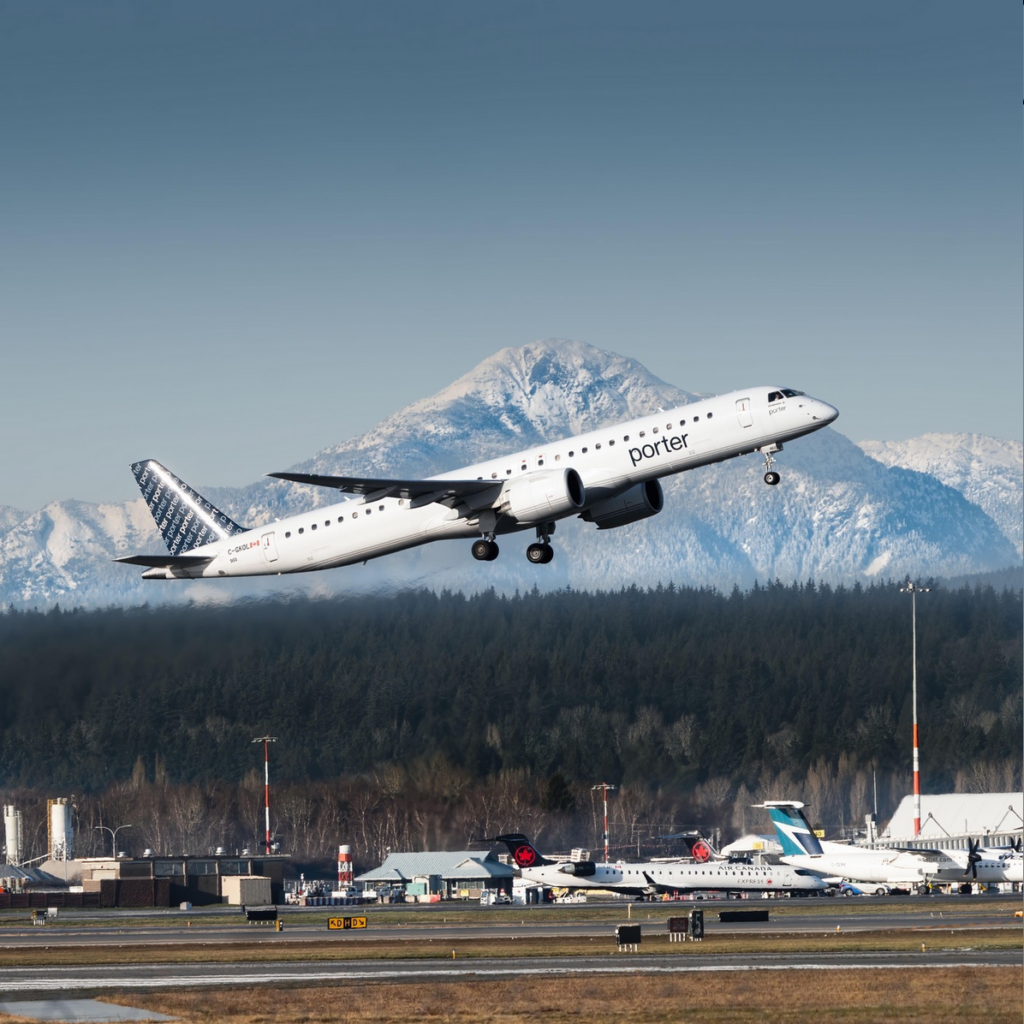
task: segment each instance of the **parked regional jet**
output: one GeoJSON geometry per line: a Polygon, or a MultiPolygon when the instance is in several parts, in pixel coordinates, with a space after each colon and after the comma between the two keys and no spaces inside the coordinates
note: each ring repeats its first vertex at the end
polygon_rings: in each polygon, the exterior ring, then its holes
{"type": "Polygon", "coordinates": [[[250,576],[312,571],[357,563],[436,540],[477,537],[470,550],[477,560],[490,561],[498,556],[497,535],[533,529],[537,540],[526,548],[527,559],[538,565],[552,561],[550,538],[558,520],[575,515],[603,529],[619,527],[659,513],[664,505],[659,478],[757,451],[764,456],[766,484],[777,485],[781,477],[771,468],[784,443],[822,428],[838,418],[835,407],[790,388],[759,387],[707,399],[423,480],[366,478],[281,472],[268,475],[359,496],[255,528],[240,526],[156,461],[144,460],[131,467],[170,553],[127,556],[116,560],[147,567],[143,579],[250,576]]]}
{"type": "Polygon", "coordinates": [[[869,848],[819,840],[803,812],[804,803],[795,801],[768,801],[757,806],[768,810],[783,849],[782,862],[810,870],[827,878],[840,878],[862,883],[878,883],[890,885],[909,884],[924,892],[931,882],[980,883],[1021,881],[1021,860],[1011,852],[997,856],[982,854],[974,843],[968,851],[932,849],[869,848]]]}
{"type": "Polygon", "coordinates": [[[815,872],[783,865],[758,865],[709,859],[701,863],[676,862],[600,863],[589,861],[554,861],[543,857],[523,834],[512,833],[480,841],[505,843],[525,880],[553,888],[608,890],[638,896],[706,891],[723,892],[780,892],[803,896],[822,893],[829,887],[815,872]]]}

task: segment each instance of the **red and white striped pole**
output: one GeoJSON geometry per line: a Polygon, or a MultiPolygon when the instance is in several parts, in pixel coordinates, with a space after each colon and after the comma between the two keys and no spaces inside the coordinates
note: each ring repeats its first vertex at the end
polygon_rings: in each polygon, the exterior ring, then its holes
{"type": "Polygon", "coordinates": [[[609,790],[613,790],[617,787],[604,783],[592,786],[592,790],[602,789],[603,793],[604,829],[603,833],[604,851],[604,863],[609,863],[609,839],[607,794],[609,790]]]}
{"type": "Polygon", "coordinates": [[[266,736],[254,738],[253,743],[263,742],[264,746],[265,760],[265,848],[268,855],[271,851],[271,837],[270,822],[269,799],[269,742],[275,742],[277,738],[266,735],[266,736]]]}
{"type": "Polygon", "coordinates": [[[913,729],[913,761],[914,820],[913,833],[915,837],[921,832],[921,802],[919,756],[919,738],[917,708],[916,626],[916,593],[928,593],[930,588],[918,587],[908,579],[900,593],[910,593],[912,598],[912,707],[913,729]]]}

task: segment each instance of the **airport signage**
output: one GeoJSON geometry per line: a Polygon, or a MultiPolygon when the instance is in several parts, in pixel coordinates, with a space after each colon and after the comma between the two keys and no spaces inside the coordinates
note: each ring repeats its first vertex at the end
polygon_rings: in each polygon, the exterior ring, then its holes
{"type": "Polygon", "coordinates": [[[334,917],[328,918],[328,930],[355,929],[365,929],[367,926],[367,918],[364,916],[354,916],[350,917],[334,917]]]}

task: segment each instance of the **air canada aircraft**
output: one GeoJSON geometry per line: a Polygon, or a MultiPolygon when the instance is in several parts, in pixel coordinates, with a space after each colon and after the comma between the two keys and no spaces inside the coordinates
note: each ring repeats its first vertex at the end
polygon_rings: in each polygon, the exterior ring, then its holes
{"type": "Polygon", "coordinates": [[[554,557],[550,539],[557,521],[575,515],[601,529],[617,528],[657,514],[665,504],[659,478],[757,451],[764,457],[764,481],[774,487],[781,478],[772,466],[784,443],[823,428],[838,418],[837,408],[791,388],[758,387],[710,398],[425,479],[385,479],[279,472],[269,476],[309,485],[335,489],[355,497],[258,527],[240,526],[154,459],[137,462],[130,466],[168,548],[168,554],[132,555],[115,560],[145,567],[144,579],[212,578],[305,572],[353,564],[437,540],[474,537],[472,557],[487,562],[499,556],[496,536],[534,529],[536,540],[525,549],[529,562],[543,565],[554,557]]]}
{"type": "Polygon", "coordinates": [[[972,842],[968,850],[904,848],[870,848],[819,840],[803,812],[804,803],[794,801],[768,801],[757,806],[768,810],[783,850],[781,860],[785,863],[810,870],[828,878],[840,878],[862,883],[885,885],[910,884],[924,893],[932,882],[963,883],[1022,882],[1022,857],[1009,848],[997,854],[972,842]]]}
{"type": "Polygon", "coordinates": [[[784,865],[759,865],[712,859],[713,852],[708,848],[704,862],[627,862],[597,863],[590,861],[554,861],[543,857],[523,834],[511,833],[480,841],[505,843],[523,878],[535,884],[572,890],[601,889],[640,897],[700,891],[725,892],[780,892],[803,896],[819,894],[829,888],[824,880],[813,872],[784,865]]]}

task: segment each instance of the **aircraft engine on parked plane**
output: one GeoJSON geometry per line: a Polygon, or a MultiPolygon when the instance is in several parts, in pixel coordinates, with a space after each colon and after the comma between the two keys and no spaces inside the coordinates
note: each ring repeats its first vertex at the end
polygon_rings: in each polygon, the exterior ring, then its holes
{"type": "Polygon", "coordinates": [[[581,861],[577,862],[572,862],[559,865],[558,870],[563,873],[575,877],[590,877],[596,875],[596,864],[589,861],[581,861]]]}
{"type": "Polygon", "coordinates": [[[583,507],[585,500],[585,488],[577,470],[568,468],[557,470],[545,470],[527,474],[511,484],[506,491],[503,509],[519,523],[530,523],[545,522],[553,518],[569,514],[583,507]]]}
{"type": "Polygon", "coordinates": [[[607,529],[620,527],[652,516],[662,511],[664,504],[664,496],[662,488],[658,480],[652,479],[636,485],[618,495],[596,504],[581,514],[580,518],[596,524],[598,529],[607,529]]]}

